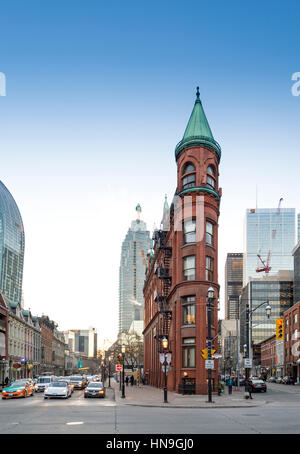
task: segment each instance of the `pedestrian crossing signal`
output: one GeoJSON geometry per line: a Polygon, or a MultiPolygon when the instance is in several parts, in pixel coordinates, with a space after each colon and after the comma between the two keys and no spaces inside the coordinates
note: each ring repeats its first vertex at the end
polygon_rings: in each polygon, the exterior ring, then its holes
{"type": "Polygon", "coordinates": [[[283,319],[276,319],[276,340],[283,340],[284,336],[283,319]]]}

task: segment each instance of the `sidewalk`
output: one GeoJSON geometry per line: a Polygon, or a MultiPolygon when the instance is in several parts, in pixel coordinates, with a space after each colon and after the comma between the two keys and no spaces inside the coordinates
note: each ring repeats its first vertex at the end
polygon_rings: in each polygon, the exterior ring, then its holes
{"type": "Polygon", "coordinates": [[[125,385],[125,399],[121,399],[121,393],[119,389],[119,384],[113,379],[111,384],[115,391],[115,400],[118,405],[126,405],[150,407],[193,408],[221,408],[256,407],[265,405],[267,401],[253,398],[253,400],[248,400],[244,399],[244,391],[242,387],[240,391],[233,390],[232,396],[227,394],[226,392],[220,396],[213,394],[212,399],[214,403],[207,403],[207,396],[201,395],[183,395],[168,391],[168,404],[163,404],[163,390],[151,386],[145,385],[138,388],[137,386],[125,385]]]}

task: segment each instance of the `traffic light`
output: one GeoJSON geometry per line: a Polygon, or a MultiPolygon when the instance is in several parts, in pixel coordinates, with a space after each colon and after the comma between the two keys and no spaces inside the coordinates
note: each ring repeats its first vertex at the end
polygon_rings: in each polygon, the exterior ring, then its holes
{"type": "Polygon", "coordinates": [[[121,364],[123,364],[123,355],[122,354],[118,354],[118,362],[121,364]]]}
{"type": "MultiPolygon", "coordinates": [[[[208,359],[208,349],[202,349],[201,352],[202,350],[202,355],[203,359],[206,359],[204,360],[208,359]]],[[[211,351],[211,355],[212,355],[217,351],[213,349],[212,349],[211,351]]]]}
{"type": "Polygon", "coordinates": [[[284,336],[284,330],[283,323],[283,319],[276,319],[276,340],[283,340],[284,336]]]}

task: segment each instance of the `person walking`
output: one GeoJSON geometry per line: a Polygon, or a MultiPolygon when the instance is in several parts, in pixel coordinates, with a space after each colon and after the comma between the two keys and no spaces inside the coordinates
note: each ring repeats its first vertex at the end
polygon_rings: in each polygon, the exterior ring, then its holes
{"type": "Polygon", "coordinates": [[[245,383],[245,398],[248,398],[253,399],[252,396],[252,390],[251,383],[249,379],[247,379],[245,383]]]}
{"type": "Polygon", "coordinates": [[[134,384],[134,377],[135,376],[131,375],[130,380],[131,386],[135,385],[134,384]]]}
{"type": "Polygon", "coordinates": [[[229,377],[228,382],[228,393],[231,394],[232,394],[233,378],[231,377],[229,377]]]}
{"type": "Polygon", "coordinates": [[[125,379],[126,385],[127,387],[129,382],[129,378],[127,375],[125,379]]]}

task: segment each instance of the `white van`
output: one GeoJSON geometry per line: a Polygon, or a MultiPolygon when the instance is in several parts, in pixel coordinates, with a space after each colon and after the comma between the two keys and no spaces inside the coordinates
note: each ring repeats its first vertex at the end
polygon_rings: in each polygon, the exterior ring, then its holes
{"type": "Polygon", "coordinates": [[[55,376],[53,375],[49,376],[39,376],[36,384],[35,387],[36,392],[43,391],[44,391],[47,386],[48,385],[55,380],[55,376]]]}

